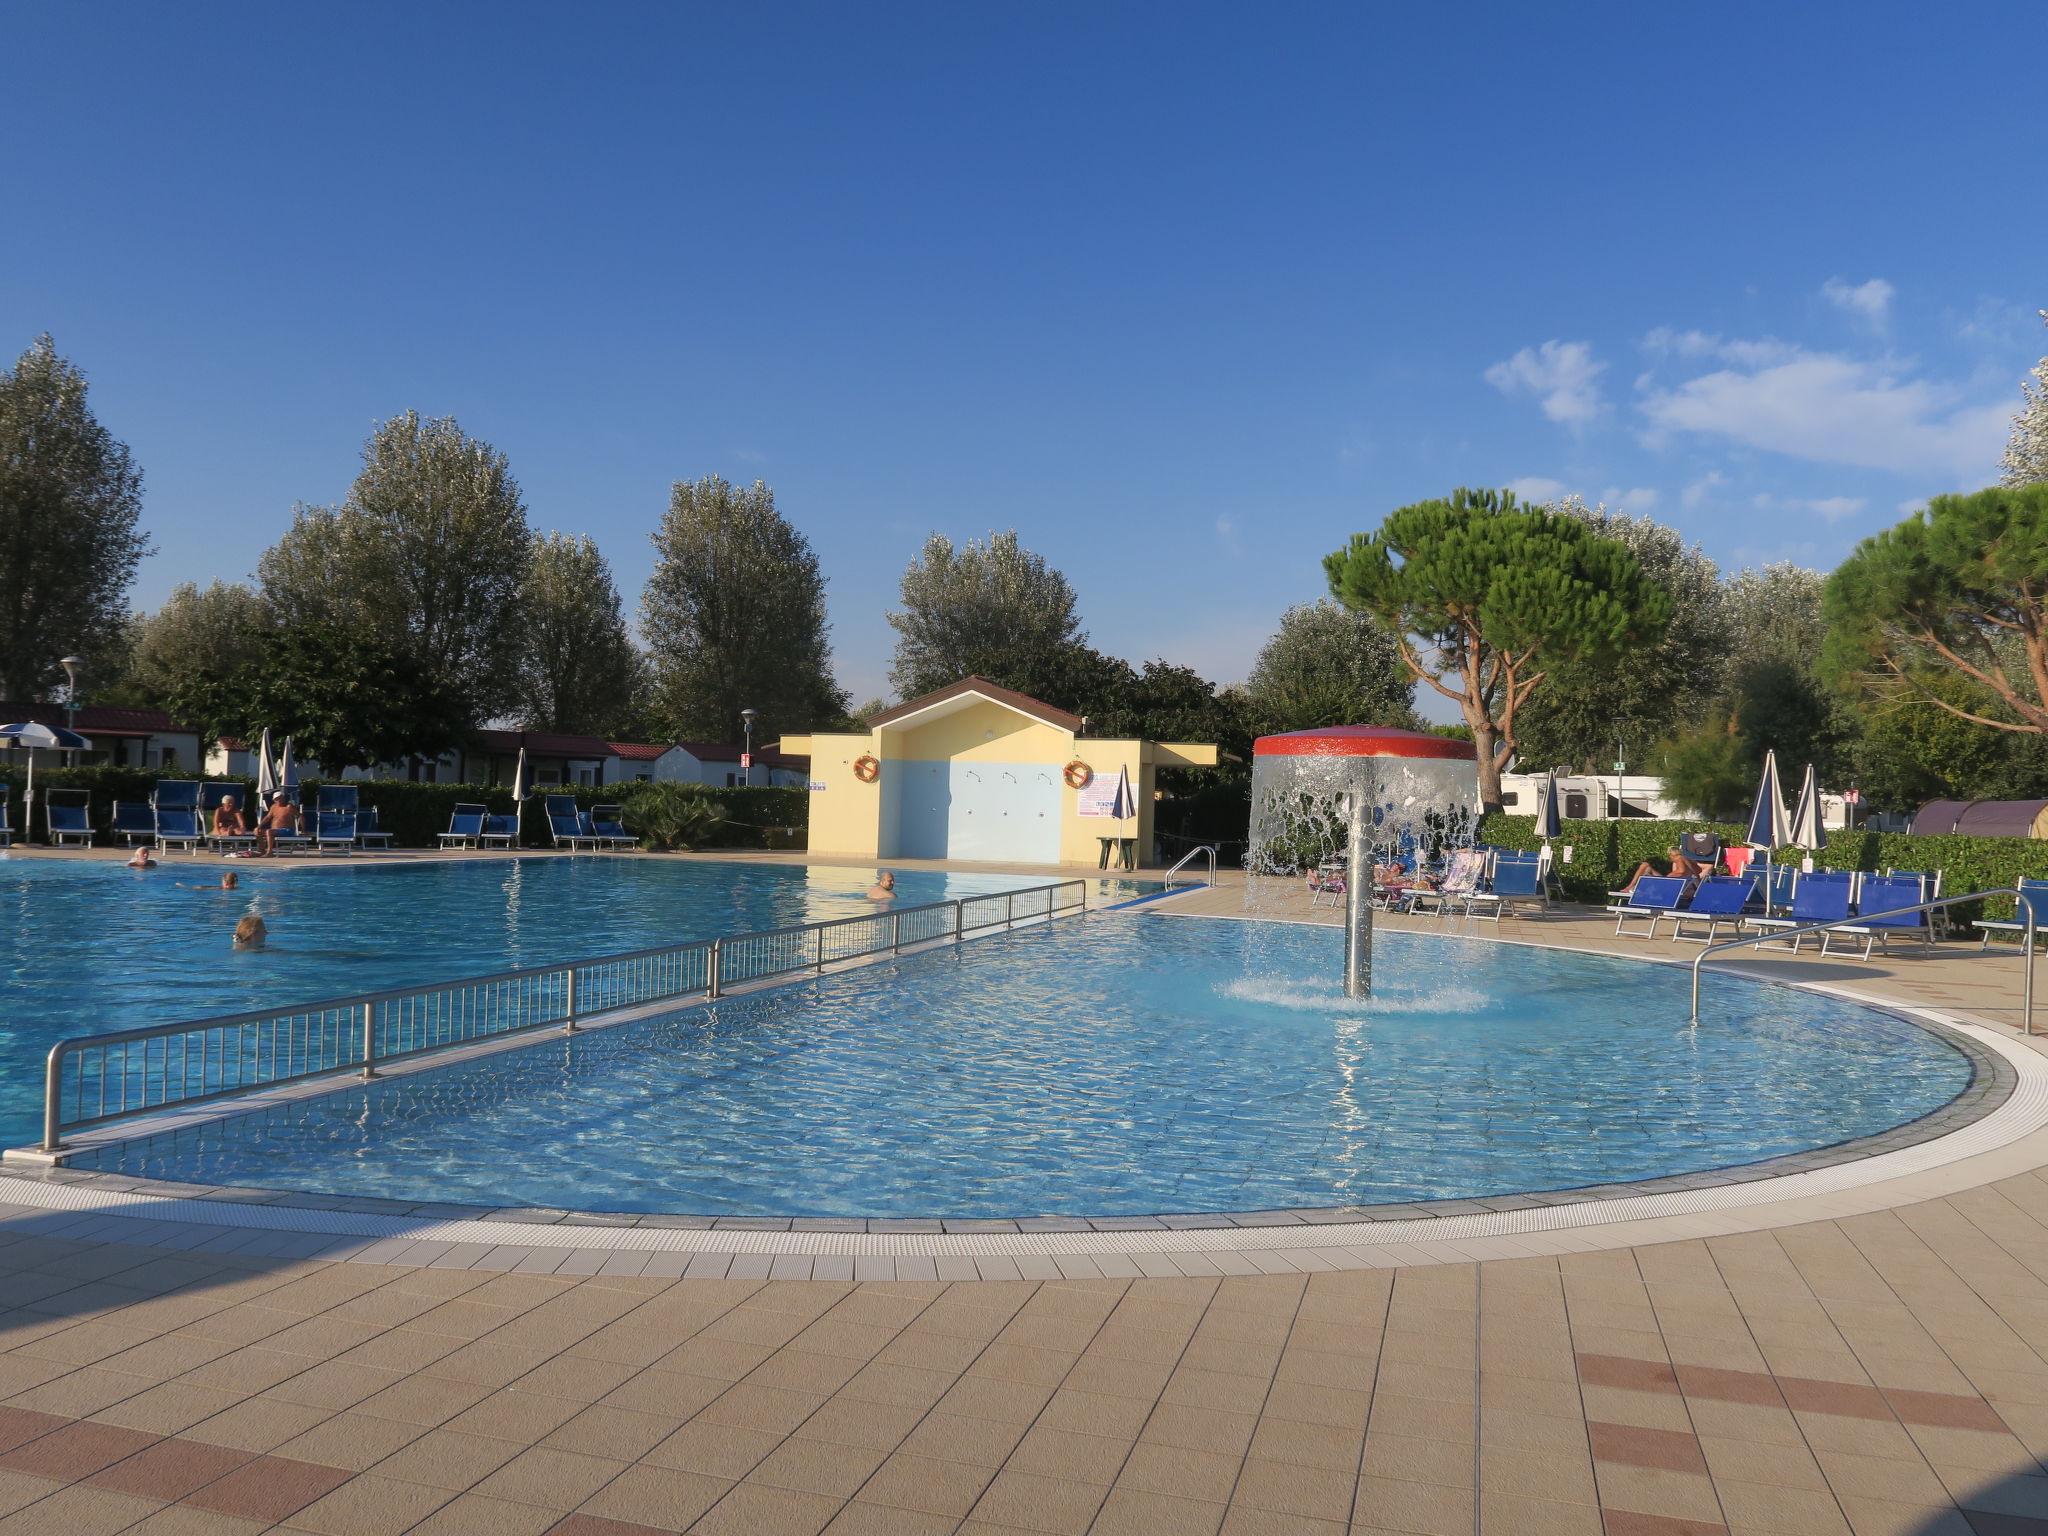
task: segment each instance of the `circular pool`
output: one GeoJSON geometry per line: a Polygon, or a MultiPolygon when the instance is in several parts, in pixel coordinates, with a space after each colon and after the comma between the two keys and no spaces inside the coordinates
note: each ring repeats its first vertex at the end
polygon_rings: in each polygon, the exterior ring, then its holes
{"type": "Polygon", "coordinates": [[[1972,1085],[1974,1064],[1955,1042],[1898,1016],[1798,989],[1716,976],[1700,1025],[1687,1023],[1685,970],[1622,959],[1434,935],[1381,934],[1374,997],[1352,1004],[1336,988],[1341,937],[1333,928],[1107,914],[1035,929],[309,1098],[86,1156],[76,1166],[172,1180],[498,1206],[757,1217],[1096,1217],[1361,1206],[1568,1190],[1738,1167],[1867,1138],[1935,1112],[1972,1085]]]}

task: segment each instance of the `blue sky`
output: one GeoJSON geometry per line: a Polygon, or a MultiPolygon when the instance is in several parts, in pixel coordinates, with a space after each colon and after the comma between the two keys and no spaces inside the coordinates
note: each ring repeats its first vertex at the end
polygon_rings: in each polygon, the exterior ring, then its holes
{"type": "Polygon", "coordinates": [[[537,526],[592,533],[634,603],[672,479],[767,479],[826,567],[840,674],[857,695],[881,690],[893,635],[882,616],[921,537],[1012,527],[1074,578],[1096,644],[1238,678],[1284,605],[1318,595],[1321,556],[1395,506],[1467,483],[1577,492],[1672,521],[1727,566],[1790,558],[1822,567],[1929,494],[1990,483],[2024,373],[2048,348],[2048,204],[2038,146],[2042,5],[1219,5],[1175,4],[0,6],[0,81],[12,142],[0,165],[0,346],[11,356],[44,329],[91,375],[97,409],[144,466],[153,555],[134,596],[151,606],[177,581],[245,576],[296,502],[342,498],[372,423],[406,408],[453,416],[509,453],[537,526]]]}

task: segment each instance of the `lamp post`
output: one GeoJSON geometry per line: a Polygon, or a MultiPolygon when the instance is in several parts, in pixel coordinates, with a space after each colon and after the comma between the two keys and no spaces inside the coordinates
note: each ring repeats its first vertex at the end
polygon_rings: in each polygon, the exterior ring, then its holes
{"type": "MultiPolygon", "coordinates": [[[[66,713],[66,727],[76,732],[76,719],[79,702],[77,695],[77,677],[79,670],[87,664],[85,658],[74,656],[66,656],[59,661],[66,674],[67,680],[66,713]]],[[[74,766],[77,760],[74,754],[72,759],[74,766]]]]}
{"type": "Polygon", "coordinates": [[[752,752],[751,747],[752,734],[757,711],[752,708],[744,708],[741,712],[745,741],[742,760],[742,782],[744,787],[751,787],[752,752]]]}

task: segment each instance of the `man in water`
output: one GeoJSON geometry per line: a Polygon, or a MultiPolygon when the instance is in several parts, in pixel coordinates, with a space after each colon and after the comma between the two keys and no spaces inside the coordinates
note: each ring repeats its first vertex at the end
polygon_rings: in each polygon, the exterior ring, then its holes
{"type": "Polygon", "coordinates": [[[893,873],[885,871],[878,874],[875,885],[866,893],[867,899],[874,901],[892,901],[895,894],[895,878],[893,873]]]}
{"type": "Polygon", "coordinates": [[[141,870],[157,868],[157,862],[151,855],[146,845],[137,845],[130,858],[126,863],[126,867],[141,870]]]}

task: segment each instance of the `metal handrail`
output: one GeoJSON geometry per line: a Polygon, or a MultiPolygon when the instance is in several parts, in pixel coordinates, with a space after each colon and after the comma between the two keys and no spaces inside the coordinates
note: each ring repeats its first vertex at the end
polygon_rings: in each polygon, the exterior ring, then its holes
{"type": "Polygon", "coordinates": [[[1086,910],[1087,880],[1074,879],[748,933],[689,941],[540,967],[512,969],[430,985],[386,989],[315,1002],[63,1039],[53,1044],[46,1059],[42,1154],[61,1153],[63,1132],[347,1071],[374,1079],[381,1064],[553,1026],[573,1034],[589,1016],[681,997],[720,998],[734,982],[768,980],[926,943],[954,941],[1021,922],[1086,910]],[[139,1065],[126,1053],[100,1059],[98,1110],[89,1114],[64,1115],[64,1063],[83,1052],[110,1052],[142,1042],[139,1065]],[[513,1021],[477,1020],[474,993],[497,988],[513,1021]],[[870,943],[832,946],[827,935],[865,923],[878,929],[870,943]],[[446,1036],[395,1048],[385,1035],[446,1036]],[[650,987],[619,979],[627,973],[662,973],[650,987]],[[190,1088],[196,1051],[197,1090],[171,1091],[173,1071],[190,1088]],[[166,1041],[152,1082],[149,1042],[166,1041]],[[983,920],[977,908],[997,903],[1001,913],[983,920]],[[1020,912],[1017,900],[1043,896],[1020,912]],[[688,957],[701,963],[660,965],[688,957]]]}
{"type": "Polygon", "coordinates": [[[1199,856],[1206,854],[1208,863],[1208,884],[1212,886],[1217,884],[1218,850],[1215,845],[1199,845],[1190,849],[1172,866],[1165,872],[1165,886],[1170,890],[1174,884],[1174,876],[1182,869],[1199,856]]]}
{"type": "Polygon", "coordinates": [[[2031,899],[2016,888],[1994,888],[1852,917],[1768,931],[1761,934],[1711,943],[1697,954],[1691,964],[1691,1022],[1698,1023],[1702,963],[1710,955],[1737,947],[1776,942],[1808,934],[1869,926],[1871,919],[1915,912],[1929,912],[2005,894],[2015,898],[2018,911],[2024,915],[2024,941],[2021,952],[2023,971],[2022,1033],[2033,1035],[2034,951],[2037,921],[2031,899]]]}

